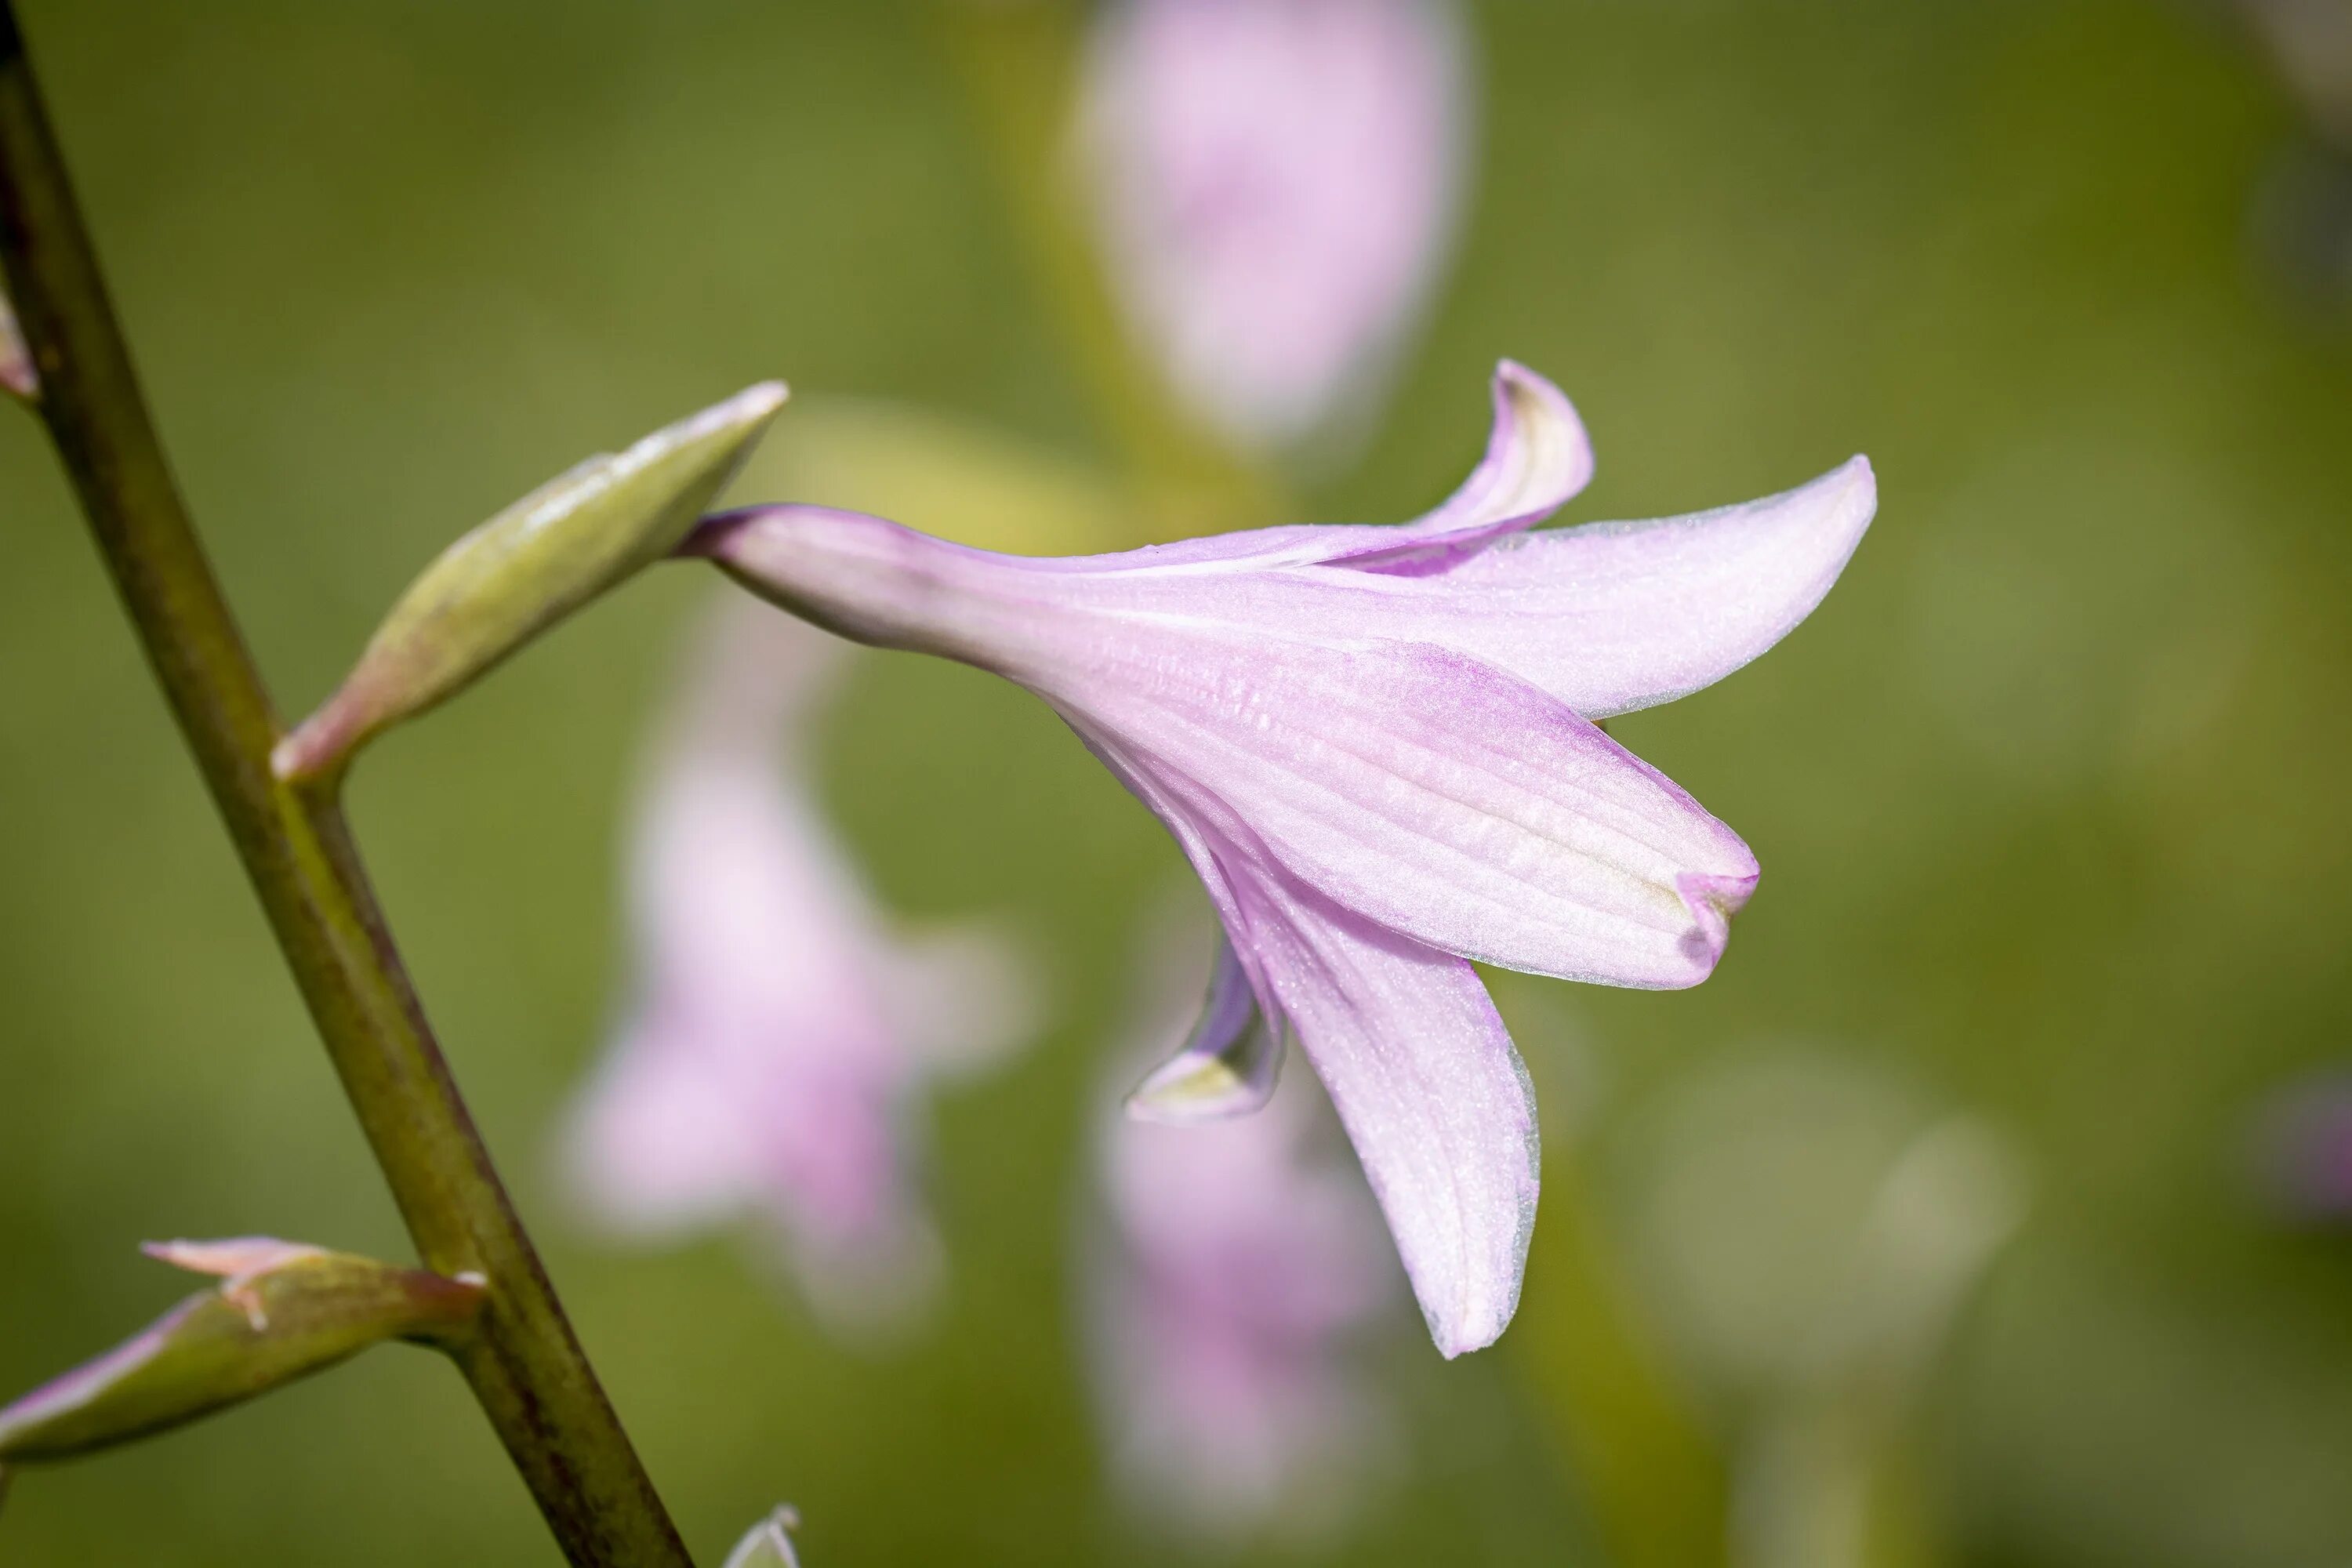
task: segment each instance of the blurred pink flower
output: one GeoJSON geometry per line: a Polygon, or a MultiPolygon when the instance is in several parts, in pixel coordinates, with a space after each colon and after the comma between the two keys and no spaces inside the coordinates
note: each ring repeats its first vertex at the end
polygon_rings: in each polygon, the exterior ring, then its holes
{"type": "Polygon", "coordinates": [[[2352,1073],[2339,1072],[2305,1079],[2274,1096],[2258,1119],[2256,1143],[2257,1164],[2273,1201],[2286,1215],[2307,1222],[2352,1222],[2352,1073]]]}
{"type": "MultiPolygon", "coordinates": [[[[1110,1117],[1100,1152],[1108,1233],[1092,1255],[1089,1299],[1098,1384],[1120,1479],[1139,1503],[1202,1532],[1239,1536],[1274,1526],[1305,1530],[1334,1522],[1366,1479],[1389,1434],[1381,1403],[1361,1385],[1350,1352],[1364,1329],[1397,1300],[1399,1282],[1370,1193],[1329,1130],[1313,1085],[1293,1075],[1259,1114],[1207,1126],[1174,1127],[1110,1117]]],[[[1186,994],[1156,972],[1149,1046],[1158,1050],[1184,1026],[1186,994]]],[[[1155,942],[1154,970],[1182,969],[1166,961],[1205,943],[1155,942]]]]}
{"type": "Polygon", "coordinates": [[[1209,1011],[1168,1081],[1147,1084],[1140,1109],[1188,1118],[1250,1110],[1272,1088],[1275,1042],[1294,1036],[1326,1085],[1382,1206],[1439,1348],[1449,1356],[1492,1342],[1514,1311],[1538,1191],[1535,1106],[1517,1053],[1468,958],[1559,977],[1648,988],[1687,987],[1709,974],[1759,872],[1744,842],[1591,721],[1690,693],[1754,658],[1795,626],[1828,591],[1873,516],[1875,484],[1862,458],[1781,496],[1691,517],[1528,532],[1585,483],[1591,455],[1573,408],[1542,378],[1507,363],[1495,379],[1496,430],[1484,462],[1451,500],[1405,526],[1276,527],[1097,557],[1033,560],[966,549],[861,514],[800,506],[760,508],[707,520],[688,544],[786,606],[862,641],[953,657],[1008,677],[1040,695],[1173,833],[1217,905],[1228,940],[1209,1011]]]}
{"type": "Polygon", "coordinates": [[[11,302],[0,294],[0,387],[20,398],[29,401],[37,398],[39,393],[38,375],[11,302]]]}
{"type": "Polygon", "coordinates": [[[1429,291],[1454,227],[1467,138],[1464,40],[1451,0],[1123,0],[1106,8],[1093,41],[1079,126],[1113,282],[1137,331],[1158,354],[1178,392],[1228,434],[1250,444],[1291,442],[1322,426],[1346,404],[1365,405],[1429,291]]]}
{"type": "Polygon", "coordinates": [[[635,833],[631,889],[640,981],[625,1023],[576,1113],[569,1155],[576,1183],[596,1215],[618,1230],[652,1238],[751,1214],[773,1225],[811,1303],[838,1323],[867,1325],[920,1305],[939,1268],[938,1246],[907,1167],[907,1122],[926,1078],[997,1051],[1027,1026],[1026,986],[1003,938],[976,924],[913,940],[898,935],[874,905],[812,801],[798,743],[846,647],[771,607],[732,595],[709,629],[661,740],[635,833]]]}

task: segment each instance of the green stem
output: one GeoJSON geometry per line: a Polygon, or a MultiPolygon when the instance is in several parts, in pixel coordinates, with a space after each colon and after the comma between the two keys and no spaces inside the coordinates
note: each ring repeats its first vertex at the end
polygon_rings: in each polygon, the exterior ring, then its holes
{"type": "Polygon", "coordinates": [[[1693,1416],[1645,1326],[1575,1151],[1564,1137],[1547,1148],[1540,1218],[1533,1236],[1525,1308],[1508,1343],[1531,1374],[1573,1466],[1612,1561],[1626,1568],[1723,1568],[1729,1548],[1729,1479],[1717,1447],[1693,1416]]]}
{"type": "Polygon", "coordinates": [[[300,794],[276,782],[268,760],[280,730],[176,489],[106,294],[8,0],[0,0],[0,259],[41,380],[39,406],[106,562],[425,1265],[442,1274],[478,1273],[490,1291],[478,1332],[453,1352],[572,1563],[623,1568],[692,1568],[688,1555],[578,1342],[436,1044],[367,882],[339,805],[330,793],[300,794]]]}

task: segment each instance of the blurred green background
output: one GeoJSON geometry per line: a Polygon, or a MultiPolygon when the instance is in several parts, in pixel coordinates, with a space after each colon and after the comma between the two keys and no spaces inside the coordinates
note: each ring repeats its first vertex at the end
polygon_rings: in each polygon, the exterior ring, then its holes
{"type": "MultiPolygon", "coordinates": [[[[1972,5],[1503,0],[1477,8],[1484,147],[1457,267],[1365,459],[1305,488],[1307,517],[1397,520],[1450,489],[1478,449],[1490,363],[1508,353],[1560,380],[1591,422],[1601,463],[1575,519],[1688,510],[1781,489],[1864,449],[1882,475],[1880,521],[1827,605],[1782,649],[1718,689],[1614,728],[1750,840],[1769,874],[1715,980],[1667,996],[1503,979],[1496,991],[1543,1085],[1550,1151],[1585,1168],[1591,1215],[1706,1425],[1737,1450],[1756,1419],[1677,1320],[1654,1151],[1725,1070],[1800,1061],[1836,1089],[1759,1089],[1806,1170],[1811,1117],[1969,1113],[2007,1139],[2032,1193],[2027,1221],[1943,1339],[1900,1424],[1934,1554],[1985,1568],[2325,1568],[2352,1556],[2352,1236],[2293,1232],[2265,1216],[2245,1172],[2248,1113],[2284,1077],[2352,1057],[2345,779],[2352,771],[2352,335],[2344,309],[2281,283],[2251,235],[2268,173],[2303,133],[2292,104],[2223,11],[2156,0],[1990,0],[1972,5]]],[[[26,0],[23,16],[176,465],[262,664],[289,711],[323,696],[392,595],[446,540],[554,471],[765,375],[787,376],[818,416],[778,424],[775,459],[824,470],[826,398],[902,398],[1088,468],[1116,460],[1033,277],[930,15],[907,4],[26,0]]],[[[661,1255],[612,1253],[570,1221],[547,1152],[554,1117],[597,1047],[618,988],[617,829],[640,742],[705,574],[674,567],[634,586],[369,759],[354,819],[441,1034],[633,1434],[706,1562],[779,1498],[801,1507],[812,1563],[1186,1562],[1193,1552],[1112,1499],[1085,1387],[1070,1260],[1103,1052],[1126,1013],[1135,931],[1180,868],[1174,847],[1037,704],[972,672],[902,657],[866,660],[829,736],[827,796],[890,903],[913,915],[1006,910],[1051,954],[1056,1027],[1024,1058],[937,1103],[930,1180],[953,1274],[933,1330],[887,1351],[840,1349],[725,1237],[661,1255]]],[[[404,1256],[397,1223],[31,419],[0,417],[0,1391],[25,1388],[139,1324],[180,1291],[134,1241],[259,1231],[404,1256]]],[[[553,1548],[457,1381],[427,1356],[387,1350],[261,1405],[119,1456],[23,1479],[0,1512],[0,1563],[554,1563],[553,1548]]],[[[1497,1349],[1446,1365],[1406,1321],[1377,1358],[1408,1434],[1406,1470],[1337,1537],[1263,1555],[1358,1563],[1608,1563],[1560,1398],[1577,1381],[1584,1304],[1540,1234],[1521,1320],[1497,1349]]]]}

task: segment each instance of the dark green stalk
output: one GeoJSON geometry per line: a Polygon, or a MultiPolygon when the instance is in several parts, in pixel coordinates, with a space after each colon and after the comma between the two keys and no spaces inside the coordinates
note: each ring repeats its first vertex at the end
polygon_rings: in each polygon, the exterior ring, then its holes
{"type": "Polygon", "coordinates": [[[618,1568],[691,1568],[689,1558],[582,1351],[437,1047],[369,887],[339,805],[330,791],[299,792],[276,782],[268,762],[279,726],[171,477],[74,200],[9,1],[0,0],[0,259],[41,380],[39,408],[128,611],[426,1267],[444,1275],[479,1273],[490,1291],[478,1330],[453,1352],[572,1563],[618,1568]]]}

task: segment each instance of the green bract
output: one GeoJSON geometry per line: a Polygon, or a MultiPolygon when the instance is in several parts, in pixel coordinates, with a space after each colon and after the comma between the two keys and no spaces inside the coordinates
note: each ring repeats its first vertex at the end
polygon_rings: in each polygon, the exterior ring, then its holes
{"type": "Polygon", "coordinates": [[[672,551],[722,489],[788,395],[782,384],[770,381],[646,437],[622,453],[591,458],[517,501],[457,541],[398,599],[336,695],[277,747],[272,763],[280,778],[306,779],[332,774],[372,736],[447,699],[573,610],[672,551]]]}
{"type": "Polygon", "coordinates": [[[464,1329],[480,1309],[481,1284],[266,1237],[207,1243],[176,1242],[148,1247],[151,1256],[193,1271],[223,1277],[219,1287],[189,1297],[134,1338],[0,1410],[0,1465],[13,1466],[73,1458],[175,1426],[326,1368],[384,1340],[442,1341],[464,1329]]]}

